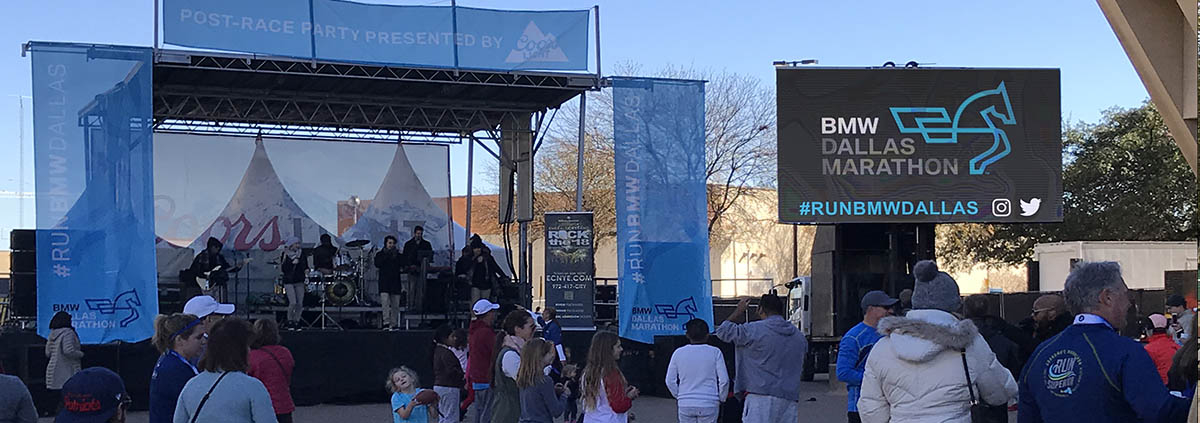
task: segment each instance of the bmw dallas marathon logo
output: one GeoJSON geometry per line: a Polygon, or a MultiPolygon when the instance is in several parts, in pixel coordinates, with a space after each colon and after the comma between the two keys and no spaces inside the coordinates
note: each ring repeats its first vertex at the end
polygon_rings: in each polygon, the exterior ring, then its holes
{"type": "Polygon", "coordinates": [[[1079,355],[1071,350],[1060,350],[1050,356],[1046,363],[1044,379],[1047,390],[1052,394],[1059,397],[1067,397],[1074,393],[1080,385],[1082,365],[1079,355]]]}
{"type": "Polygon", "coordinates": [[[78,329],[101,329],[119,327],[124,328],[141,318],[139,311],[142,305],[137,289],[131,289],[118,294],[113,298],[93,298],[84,300],[88,311],[82,311],[79,303],[69,303],[53,304],[51,309],[55,312],[66,312],[71,314],[74,326],[78,329]]]}

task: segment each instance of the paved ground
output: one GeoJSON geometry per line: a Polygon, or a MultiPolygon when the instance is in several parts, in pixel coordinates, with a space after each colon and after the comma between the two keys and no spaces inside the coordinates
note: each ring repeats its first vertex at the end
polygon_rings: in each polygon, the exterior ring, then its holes
{"type": "MultiPolygon", "coordinates": [[[[299,408],[294,415],[295,423],[356,422],[372,422],[385,423],[391,421],[387,404],[375,404],[347,405],[322,405],[299,408]]],[[[844,421],[846,394],[830,392],[826,381],[822,380],[806,384],[802,387],[800,408],[801,422],[835,422],[844,421]]],[[[633,412],[638,422],[650,423],[676,422],[676,408],[674,400],[647,396],[634,401],[633,412]]],[[[145,423],[149,420],[146,412],[134,412],[129,415],[127,423],[145,423]]],[[[44,423],[51,423],[53,418],[43,418],[38,421],[44,423]]]]}

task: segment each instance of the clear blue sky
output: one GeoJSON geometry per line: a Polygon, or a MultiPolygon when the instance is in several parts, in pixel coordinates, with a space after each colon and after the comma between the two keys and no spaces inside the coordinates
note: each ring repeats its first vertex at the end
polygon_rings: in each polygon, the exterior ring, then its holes
{"type": "MultiPolygon", "coordinates": [[[[1149,97],[1094,0],[1031,1],[1011,0],[1001,2],[949,1],[697,1],[630,1],[600,2],[602,60],[606,69],[619,62],[637,62],[648,72],[670,65],[686,66],[748,74],[774,85],[772,60],[818,59],[823,66],[875,66],[890,60],[901,63],[911,60],[943,66],[988,67],[1061,67],[1064,120],[1096,122],[1102,110],[1115,106],[1132,107],[1149,97]]],[[[20,202],[12,192],[33,192],[30,103],[30,61],[19,54],[20,43],[31,40],[150,45],[153,40],[153,0],[117,0],[95,1],[42,0],[5,2],[9,23],[0,27],[0,246],[6,248],[9,228],[20,225],[20,202]],[[25,186],[19,185],[19,131],[18,106],[25,95],[25,186]]],[[[596,1],[564,0],[547,1],[517,0],[506,2],[462,0],[459,5],[511,9],[579,9],[591,7],[596,1]]],[[[465,193],[466,147],[451,148],[454,194],[465,193]]],[[[449,5],[448,1],[378,1],[374,3],[449,5]]],[[[25,226],[33,226],[32,199],[25,200],[25,226]]],[[[476,180],[487,177],[477,171],[476,180]]]]}

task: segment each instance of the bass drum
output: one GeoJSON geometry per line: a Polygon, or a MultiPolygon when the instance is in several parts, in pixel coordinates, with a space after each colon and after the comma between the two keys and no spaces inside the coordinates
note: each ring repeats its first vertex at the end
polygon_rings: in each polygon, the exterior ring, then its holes
{"type": "Polygon", "coordinates": [[[354,299],[356,295],[356,291],[355,286],[349,281],[339,280],[328,285],[325,290],[326,298],[329,303],[334,306],[344,306],[350,304],[354,299]]]}

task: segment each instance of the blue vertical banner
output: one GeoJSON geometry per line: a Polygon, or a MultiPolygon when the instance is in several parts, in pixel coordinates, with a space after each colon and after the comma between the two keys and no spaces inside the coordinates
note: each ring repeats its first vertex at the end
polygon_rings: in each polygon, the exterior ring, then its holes
{"type": "Polygon", "coordinates": [[[136,342],[153,336],[153,320],[158,311],[154,240],[152,141],[152,53],[150,48],[44,43],[32,43],[32,50],[37,243],[38,333],[47,336],[49,320],[58,310],[70,313],[82,343],[103,343],[118,340],[136,342]]]}
{"type": "Polygon", "coordinates": [[[696,317],[713,324],[707,222],[704,91],[704,81],[633,78],[613,78],[613,111],[618,254],[619,258],[619,323],[621,337],[651,344],[655,335],[679,335],[684,333],[683,324],[696,317]]]}

